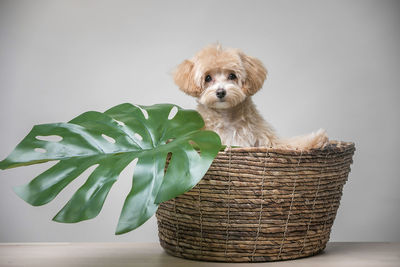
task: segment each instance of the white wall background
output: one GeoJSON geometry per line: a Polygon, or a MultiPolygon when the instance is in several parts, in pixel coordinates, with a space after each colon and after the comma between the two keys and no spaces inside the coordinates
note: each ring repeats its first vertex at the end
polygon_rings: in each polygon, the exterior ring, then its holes
{"type": "MultiPolygon", "coordinates": [[[[262,60],[269,70],[270,75],[262,90],[254,98],[261,112],[283,136],[306,133],[321,127],[327,129],[331,138],[355,142],[357,148],[353,165],[331,237],[332,241],[400,241],[400,193],[399,135],[400,65],[400,1],[321,1],[317,0],[289,1],[1,1],[0,7],[0,159],[4,159],[35,124],[66,121],[87,110],[103,111],[117,104],[129,102],[145,105],[166,102],[174,103],[186,108],[195,108],[195,101],[178,90],[170,75],[175,66],[204,46],[218,41],[225,46],[236,47],[262,60]]],[[[124,172],[112,190],[100,215],[93,220],[71,225],[52,222],[52,218],[84,180],[86,175],[75,181],[50,204],[40,207],[29,206],[13,193],[12,187],[26,183],[50,165],[11,169],[0,173],[0,242],[61,241],[101,241],[132,242],[157,241],[156,223],[154,218],[137,230],[121,236],[113,236],[122,204],[130,186],[129,172],[124,172]]]]}

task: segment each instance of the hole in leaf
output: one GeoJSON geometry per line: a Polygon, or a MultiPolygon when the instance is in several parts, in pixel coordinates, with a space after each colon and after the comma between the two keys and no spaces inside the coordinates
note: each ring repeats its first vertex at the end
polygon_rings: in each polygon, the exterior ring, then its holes
{"type": "Polygon", "coordinates": [[[125,123],[122,122],[114,119],[115,122],[120,126],[125,126],[125,123]]]}
{"type": "Polygon", "coordinates": [[[81,186],[85,183],[88,178],[99,165],[100,164],[94,164],[89,167],[74,179],[61,191],[57,197],[58,200],[60,200],[60,203],[66,203],[81,186]]]}
{"type": "Polygon", "coordinates": [[[122,175],[123,172],[126,175],[128,175],[129,179],[133,176],[135,167],[136,166],[139,159],[137,158],[136,158],[132,160],[123,170],[120,175],[122,175]]]}
{"type": "Polygon", "coordinates": [[[110,143],[115,144],[116,140],[115,142],[115,139],[104,134],[102,134],[102,137],[107,141],[110,143]]]}
{"type": "Polygon", "coordinates": [[[147,111],[139,106],[135,105],[135,107],[139,108],[143,114],[146,120],[147,120],[149,116],[148,115],[147,111]]]}
{"type": "Polygon", "coordinates": [[[178,109],[175,105],[171,110],[168,116],[168,120],[172,120],[176,115],[178,111],[178,109]]]}
{"type": "MultiPolygon", "coordinates": [[[[123,206],[125,200],[124,196],[128,195],[132,187],[132,183],[133,179],[132,178],[134,173],[135,167],[138,161],[138,158],[136,158],[126,166],[119,175],[119,177],[118,181],[114,184],[104,205],[106,206],[104,206],[107,210],[107,204],[108,206],[110,211],[115,211],[115,207],[114,204],[121,207],[123,206]]],[[[106,212],[106,210],[103,211],[106,212]]]]}
{"type": "Polygon", "coordinates": [[[52,142],[60,142],[63,138],[61,136],[55,135],[50,135],[48,136],[36,136],[35,138],[38,140],[52,142]]]}
{"type": "Polygon", "coordinates": [[[45,152],[46,154],[47,150],[42,148],[35,148],[34,151],[40,153],[44,154],[45,152]]]}
{"type": "Polygon", "coordinates": [[[149,116],[148,115],[147,111],[143,109],[141,110],[146,120],[147,120],[149,116]]]}
{"type": "Polygon", "coordinates": [[[143,137],[137,133],[134,134],[135,138],[136,138],[141,141],[143,140],[143,137]]]}
{"type": "Polygon", "coordinates": [[[168,166],[172,157],[172,153],[170,151],[167,155],[166,160],[166,162],[164,170],[164,176],[168,168],[168,166]]]}

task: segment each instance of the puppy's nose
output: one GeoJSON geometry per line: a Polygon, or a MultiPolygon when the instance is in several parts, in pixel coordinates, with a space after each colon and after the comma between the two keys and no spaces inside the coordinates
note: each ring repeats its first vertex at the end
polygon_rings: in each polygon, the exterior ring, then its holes
{"type": "Polygon", "coordinates": [[[218,88],[220,89],[217,89],[216,94],[219,99],[221,99],[225,97],[226,95],[226,90],[222,88],[218,88]]]}

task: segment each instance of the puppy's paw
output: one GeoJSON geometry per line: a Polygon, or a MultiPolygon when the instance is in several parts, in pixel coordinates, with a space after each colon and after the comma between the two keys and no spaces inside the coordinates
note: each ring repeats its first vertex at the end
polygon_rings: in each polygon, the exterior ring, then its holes
{"type": "Polygon", "coordinates": [[[313,149],[324,148],[329,143],[329,139],[325,130],[324,129],[320,129],[317,131],[312,133],[309,140],[308,147],[309,149],[313,149]]]}

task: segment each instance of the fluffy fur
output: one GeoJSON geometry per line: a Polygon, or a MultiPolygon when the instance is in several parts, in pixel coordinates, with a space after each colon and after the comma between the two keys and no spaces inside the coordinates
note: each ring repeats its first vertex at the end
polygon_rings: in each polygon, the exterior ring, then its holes
{"type": "Polygon", "coordinates": [[[245,147],[262,146],[304,150],[323,147],[329,142],[325,131],[321,129],[314,133],[287,139],[278,138],[273,129],[262,117],[257,110],[251,98],[255,93],[261,89],[267,76],[267,71],[260,60],[245,54],[241,50],[229,48],[224,49],[219,45],[213,45],[205,48],[197,53],[192,59],[183,61],[177,68],[174,75],[174,80],[181,90],[187,94],[197,98],[198,102],[198,110],[205,122],[205,128],[217,132],[220,136],[223,143],[229,146],[240,146],[245,147]]]}

